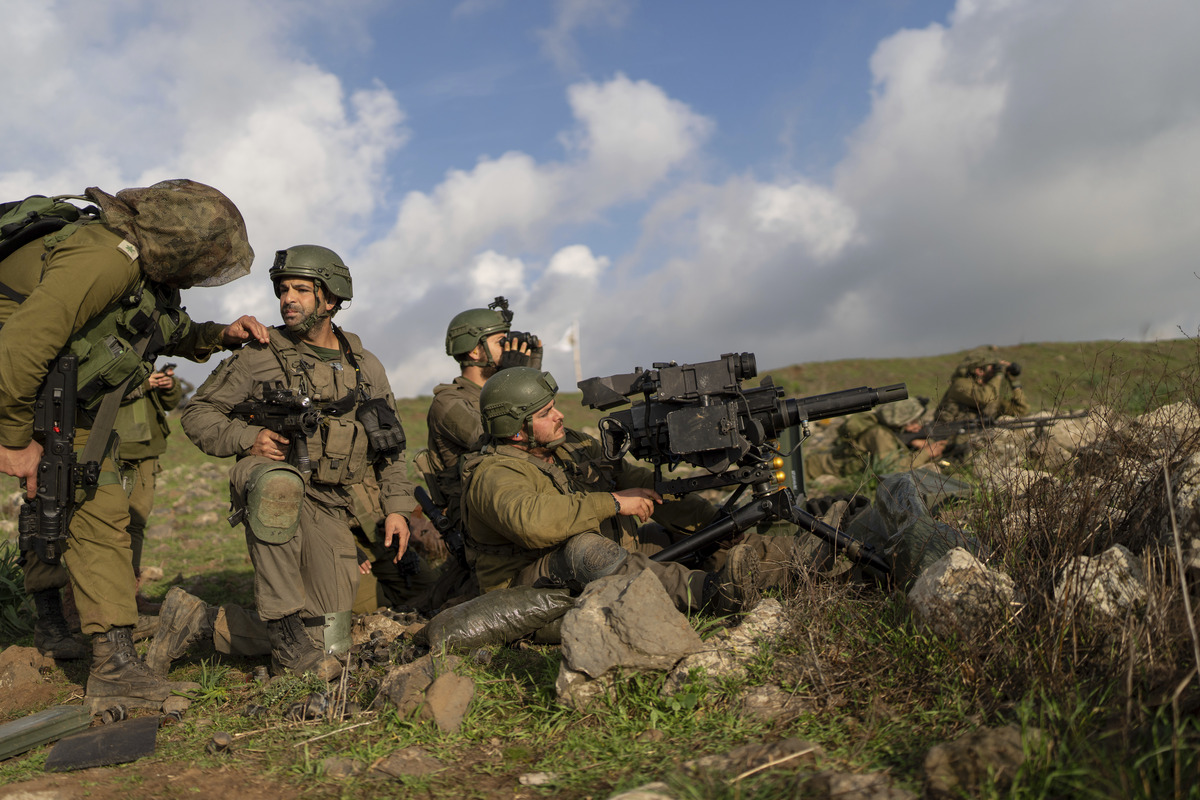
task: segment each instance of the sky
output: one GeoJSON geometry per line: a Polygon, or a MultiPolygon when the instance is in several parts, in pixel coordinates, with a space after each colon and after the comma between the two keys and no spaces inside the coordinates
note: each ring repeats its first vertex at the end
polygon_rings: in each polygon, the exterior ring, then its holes
{"type": "MultiPolygon", "coordinates": [[[[147,0],[51,0],[15,5],[0,29],[0,70],[7,78],[0,124],[0,200],[125,188],[183,176],[219,187],[241,208],[257,255],[251,275],[223,287],[188,289],[183,298],[194,319],[228,321],[247,313],[276,324],[279,310],[266,275],[276,250],[306,242],[331,247],[351,266],[356,297],[336,318],[382,360],[398,397],[423,395],[458,372],[443,346],[452,315],[504,295],[512,302],[516,329],[538,333],[546,343],[545,366],[568,388],[576,377],[564,335],[577,321],[584,377],[620,373],[659,361],[709,361],[729,352],[754,351],[761,369],[842,358],[913,357],[1038,341],[1147,340],[1195,335],[1200,321],[1200,80],[1200,4],[1190,0],[746,0],[213,0],[190,4],[147,0]]],[[[199,381],[210,367],[188,365],[180,374],[199,381]]]]}

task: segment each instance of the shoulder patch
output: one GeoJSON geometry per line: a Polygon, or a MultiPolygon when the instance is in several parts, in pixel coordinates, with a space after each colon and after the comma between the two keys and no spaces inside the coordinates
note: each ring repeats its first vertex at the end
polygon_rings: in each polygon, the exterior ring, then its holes
{"type": "Polygon", "coordinates": [[[134,244],[127,240],[123,240],[117,245],[117,249],[125,255],[132,261],[137,259],[139,255],[137,248],[134,244]]]}

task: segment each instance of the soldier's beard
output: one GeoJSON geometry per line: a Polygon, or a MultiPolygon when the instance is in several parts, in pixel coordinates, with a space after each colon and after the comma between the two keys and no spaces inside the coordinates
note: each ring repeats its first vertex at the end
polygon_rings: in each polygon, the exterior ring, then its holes
{"type": "MultiPolygon", "coordinates": [[[[302,317],[297,321],[290,324],[285,324],[288,331],[301,336],[306,334],[316,326],[326,315],[321,314],[319,309],[315,309],[312,313],[302,317]]],[[[288,307],[288,310],[300,310],[298,306],[288,307]]]]}

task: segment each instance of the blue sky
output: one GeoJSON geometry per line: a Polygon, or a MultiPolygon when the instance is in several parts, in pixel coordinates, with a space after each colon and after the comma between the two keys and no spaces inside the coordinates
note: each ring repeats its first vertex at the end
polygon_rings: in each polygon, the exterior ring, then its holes
{"type": "MultiPolygon", "coordinates": [[[[184,300],[195,317],[225,320],[244,312],[279,319],[265,274],[276,249],[299,243],[322,243],[340,252],[354,270],[356,301],[338,318],[384,360],[399,395],[425,393],[455,372],[441,345],[448,318],[503,293],[513,301],[518,325],[554,343],[579,320],[585,375],[621,372],[656,360],[700,361],[731,351],[756,351],[761,367],[846,357],[916,356],[1032,341],[1171,337],[1195,333],[1200,189],[1200,4],[1183,0],[766,1],[737,3],[672,0],[287,0],[182,4],[135,0],[56,0],[26,6],[0,30],[0,67],[8,78],[1,126],[0,197],[78,192],[93,184],[110,191],[173,177],[198,179],[224,190],[242,209],[258,257],[251,275],[223,288],[190,290],[184,300]]],[[[551,348],[545,364],[568,386],[574,378],[569,353],[551,348]]]]}

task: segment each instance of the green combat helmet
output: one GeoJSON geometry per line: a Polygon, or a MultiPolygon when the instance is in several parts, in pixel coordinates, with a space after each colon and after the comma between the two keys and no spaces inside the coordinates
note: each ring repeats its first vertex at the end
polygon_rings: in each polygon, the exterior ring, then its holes
{"type": "Polygon", "coordinates": [[[451,321],[448,327],[446,337],[446,353],[466,365],[487,367],[496,365],[490,353],[485,347],[485,361],[472,361],[465,359],[466,355],[482,341],[492,334],[510,332],[513,312],[508,309],[508,301],[499,295],[487,308],[471,309],[457,314],[451,321]]]}
{"type": "MultiPolygon", "coordinates": [[[[349,270],[338,254],[327,248],[315,245],[300,245],[277,251],[274,263],[269,271],[269,276],[275,286],[276,295],[280,296],[279,282],[286,277],[310,279],[319,284],[326,293],[338,299],[336,309],[353,298],[352,280],[349,270]]],[[[320,309],[297,333],[305,333],[328,315],[320,309]]]]}
{"type": "Polygon", "coordinates": [[[497,438],[509,439],[521,431],[529,417],[552,401],[558,390],[558,385],[550,373],[527,367],[514,367],[499,372],[488,379],[481,390],[480,399],[481,414],[485,432],[497,438]]]}

